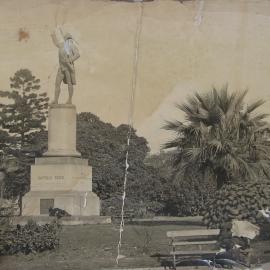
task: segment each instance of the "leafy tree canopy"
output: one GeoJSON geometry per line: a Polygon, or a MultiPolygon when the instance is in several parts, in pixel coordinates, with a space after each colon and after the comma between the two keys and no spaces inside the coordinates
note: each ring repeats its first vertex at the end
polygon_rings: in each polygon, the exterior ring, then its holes
{"type": "MultiPolygon", "coordinates": [[[[78,115],[77,128],[77,149],[81,152],[83,157],[89,159],[89,163],[93,168],[93,182],[94,188],[101,198],[105,199],[117,194],[121,194],[124,177],[126,152],[127,150],[127,135],[129,128],[126,124],[115,127],[110,124],[102,122],[98,117],[90,113],[82,113],[78,115]]],[[[133,128],[129,150],[129,163],[128,188],[128,196],[136,196],[137,200],[145,198],[150,200],[150,198],[157,197],[158,192],[152,187],[158,183],[157,174],[153,167],[147,167],[144,163],[145,158],[149,150],[146,139],[136,135],[136,132],[133,128]]]]}

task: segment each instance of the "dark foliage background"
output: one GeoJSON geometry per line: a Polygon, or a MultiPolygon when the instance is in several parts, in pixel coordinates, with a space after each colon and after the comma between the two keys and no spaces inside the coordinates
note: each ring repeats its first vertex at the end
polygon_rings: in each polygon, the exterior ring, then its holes
{"type": "MultiPolygon", "coordinates": [[[[127,136],[129,127],[126,125],[121,125],[117,127],[107,123],[102,122],[98,117],[90,113],[82,113],[78,115],[77,128],[77,149],[81,152],[83,157],[89,160],[89,164],[93,167],[93,189],[102,200],[111,200],[111,198],[118,198],[122,194],[125,166],[125,160],[127,148],[127,136]]],[[[134,207],[137,208],[139,204],[144,206],[146,205],[158,212],[162,211],[163,189],[166,180],[159,175],[159,171],[154,167],[144,162],[146,157],[150,150],[148,146],[145,138],[137,136],[135,129],[132,130],[131,143],[129,149],[129,169],[127,191],[127,197],[131,202],[134,201],[134,207]]],[[[115,208],[119,208],[117,202],[115,208]]]]}
{"type": "MultiPolygon", "coordinates": [[[[211,193],[208,183],[202,184],[201,177],[199,174],[190,176],[189,179],[180,179],[175,176],[172,164],[173,152],[165,152],[155,155],[149,155],[149,147],[146,139],[136,135],[136,131],[132,129],[131,144],[129,150],[129,169],[127,191],[127,200],[126,209],[135,210],[136,215],[174,215],[178,216],[191,215],[197,215],[201,213],[201,209],[211,193]]],[[[88,112],[84,112],[77,115],[77,148],[84,158],[89,160],[89,164],[93,170],[93,190],[103,200],[103,214],[110,214],[116,215],[120,213],[125,166],[125,159],[127,147],[127,141],[128,125],[122,125],[115,127],[109,123],[105,123],[99,119],[96,115],[88,112]]],[[[5,197],[14,197],[25,194],[29,190],[30,180],[30,164],[34,164],[34,157],[40,157],[47,149],[47,131],[41,131],[32,138],[31,149],[24,154],[24,163],[19,164],[18,170],[7,173],[5,189],[5,197]]]]}

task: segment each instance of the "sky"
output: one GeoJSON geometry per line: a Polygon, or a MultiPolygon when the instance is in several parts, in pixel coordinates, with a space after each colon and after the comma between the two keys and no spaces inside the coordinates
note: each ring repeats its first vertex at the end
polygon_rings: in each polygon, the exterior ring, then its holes
{"type": "MultiPolygon", "coordinates": [[[[213,86],[221,87],[228,82],[230,91],[249,89],[247,103],[261,98],[269,101],[270,63],[270,0],[195,0],[185,1],[182,5],[179,1],[167,0],[157,0],[143,4],[143,12],[138,57],[137,87],[135,93],[134,116],[134,126],[139,134],[147,139],[153,153],[159,151],[161,145],[173,136],[161,128],[166,120],[184,120],[183,114],[175,108],[175,103],[181,103],[190,95],[196,91],[207,91],[213,86]]],[[[116,126],[122,123],[127,123],[132,85],[136,30],[140,14],[140,3],[128,3],[120,1],[90,0],[23,0],[0,0],[0,49],[1,53],[0,78],[0,89],[9,89],[9,79],[19,68],[29,68],[41,81],[43,90],[52,98],[54,90],[54,82],[58,65],[58,53],[51,40],[50,33],[58,25],[73,35],[78,43],[81,57],[75,64],[77,79],[73,102],[76,106],[78,112],[89,111],[97,115],[102,121],[109,122],[116,126]]],[[[63,86],[60,101],[65,102],[68,90],[63,86]]],[[[270,113],[268,101],[262,110],[270,113]]]]}

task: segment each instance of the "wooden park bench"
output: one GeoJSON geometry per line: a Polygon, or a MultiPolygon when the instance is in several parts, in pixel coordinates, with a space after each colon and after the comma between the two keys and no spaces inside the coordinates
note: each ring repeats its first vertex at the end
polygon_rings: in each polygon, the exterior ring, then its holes
{"type": "Polygon", "coordinates": [[[170,238],[170,256],[173,258],[170,260],[166,259],[170,268],[176,269],[177,263],[177,259],[182,258],[180,259],[193,258],[198,258],[213,259],[220,250],[218,246],[217,239],[220,233],[220,229],[198,229],[194,230],[167,231],[167,237],[170,238]]]}

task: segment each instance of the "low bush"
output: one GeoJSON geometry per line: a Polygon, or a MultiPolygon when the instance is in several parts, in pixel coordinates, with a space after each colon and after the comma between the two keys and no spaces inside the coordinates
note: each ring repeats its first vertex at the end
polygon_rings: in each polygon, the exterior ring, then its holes
{"type": "Polygon", "coordinates": [[[204,224],[212,228],[221,228],[223,224],[232,221],[233,219],[242,220],[246,220],[254,224],[259,224],[265,221],[262,215],[259,210],[265,209],[270,206],[270,181],[261,181],[259,182],[251,182],[227,185],[222,188],[216,192],[214,198],[207,203],[203,212],[204,217],[203,218],[204,224]]]}
{"type": "Polygon", "coordinates": [[[0,228],[0,255],[12,255],[20,252],[26,254],[40,252],[47,250],[51,250],[56,248],[59,244],[59,238],[60,226],[57,221],[53,221],[52,223],[43,225],[39,225],[34,222],[30,220],[27,224],[23,226],[19,225],[15,226],[4,226],[0,228]]]}
{"type": "MultiPolygon", "coordinates": [[[[124,210],[125,214],[131,213],[132,212],[134,216],[134,217],[139,218],[150,217],[155,215],[159,213],[160,209],[164,206],[160,203],[155,201],[151,202],[144,202],[133,199],[132,198],[126,197],[124,210]]],[[[120,196],[116,196],[102,201],[101,208],[101,214],[115,217],[116,216],[120,216],[121,214],[122,202],[122,197],[120,196]]]]}
{"type": "Polygon", "coordinates": [[[54,208],[50,207],[49,210],[49,216],[51,216],[59,218],[71,216],[69,213],[64,210],[58,208],[54,208]]]}

